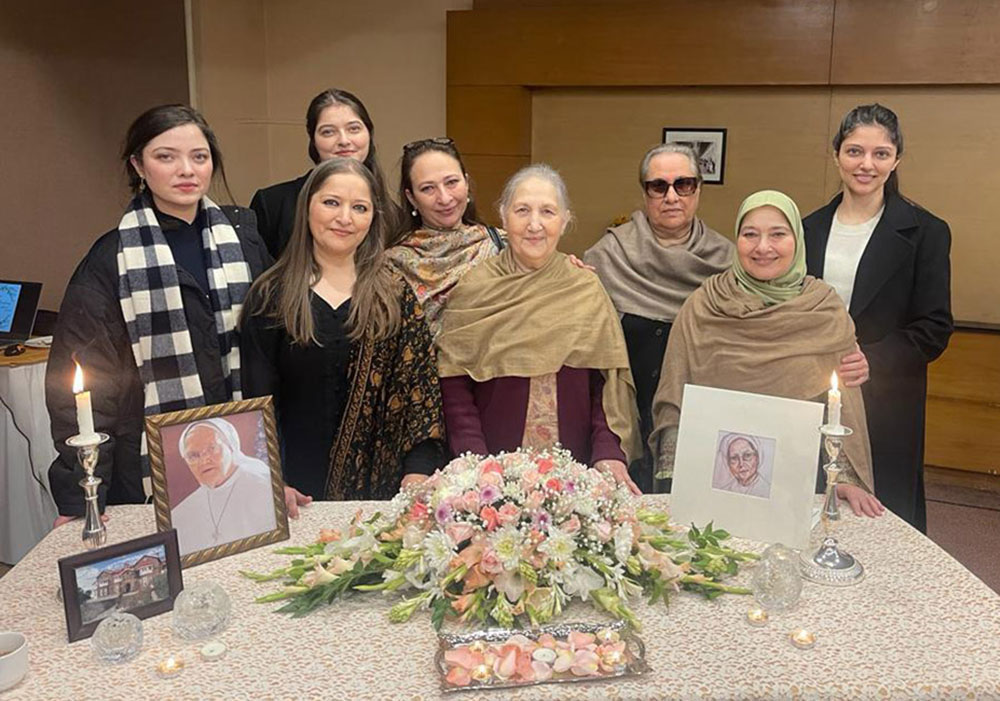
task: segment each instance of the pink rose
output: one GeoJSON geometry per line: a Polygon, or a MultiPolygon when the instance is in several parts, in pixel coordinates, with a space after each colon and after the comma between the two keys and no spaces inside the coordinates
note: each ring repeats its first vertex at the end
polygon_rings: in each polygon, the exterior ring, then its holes
{"type": "Polygon", "coordinates": [[[581,526],[579,519],[575,513],[570,518],[563,522],[560,527],[564,531],[568,533],[573,534],[580,530],[581,526]]]}
{"type": "Polygon", "coordinates": [[[537,458],[535,461],[538,466],[538,472],[543,475],[551,471],[554,467],[554,461],[550,458],[537,458]]]}
{"type": "Polygon", "coordinates": [[[540,475],[538,471],[532,468],[527,470],[521,475],[521,482],[522,488],[526,491],[530,491],[536,487],[540,480],[540,475]]]}
{"type": "Polygon", "coordinates": [[[482,472],[479,477],[478,484],[480,487],[484,487],[488,485],[498,487],[503,483],[503,478],[501,474],[497,472],[489,471],[491,472],[482,472]]]}
{"type": "Polygon", "coordinates": [[[480,567],[484,573],[492,575],[497,575],[503,572],[503,565],[495,551],[491,548],[487,548],[483,553],[480,563],[480,567]]]}
{"type": "Polygon", "coordinates": [[[490,472],[494,472],[502,475],[503,470],[502,466],[497,460],[493,458],[488,458],[482,465],[481,470],[483,473],[490,472]]]}
{"type": "Polygon", "coordinates": [[[562,490],[562,482],[557,478],[550,478],[545,484],[546,487],[552,490],[557,492],[562,490]]]}
{"type": "Polygon", "coordinates": [[[525,503],[525,507],[529,510],[536,510],[541,507],[542,503],[544,502],[545,496],[541,491],[536,490],[529,493],[526,498],[525,503]]]}
{"type": "Polygon", "coordinates": [[[594,533],[601,543],[607,543],[612,538],[612,527],[607,521],[600,521],[593,526],[594,533]]]}
{"type": "Polygon", "coordinates": [[[509,502],[500,507],[498,514],[500,524],[505,525],[515,523],[519,520],[522,511],[513,503],[509,502]]]}
{"type": "Polygon", "coordinates": [[[470,524],[462,522],[456,522],[448,525],[445,530],[447,535],[455,544],[459,544],[467,540],[471,539],[475,532],[475,528],[470,524]]]}
{"type": "Polygon", "coordinates": [[[465,511],[475,513],[477,512],[480,504],[479,499],[479,492],[475,490],[469,490],[463,494],[460,501],[460,508],[465,511]]]}
{"type": "Polygon", "coordinates": [[[496,529],[499,524],[499,515],[496,509],[492,506],[487,505],[482,508],[479,514],[480,518],[482,518],[487,531],[492,531],[496,529]]]}

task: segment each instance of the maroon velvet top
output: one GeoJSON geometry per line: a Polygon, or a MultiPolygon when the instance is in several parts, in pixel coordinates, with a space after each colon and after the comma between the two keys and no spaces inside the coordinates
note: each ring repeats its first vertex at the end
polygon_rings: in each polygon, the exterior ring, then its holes
{"type": "MultiPolygon", "coordinates": [[[[516,450],[520,447],[525,427],[530,381],[527,377],[503,377],[479,383],[467,376],[441,378],[442,399],[449,445],[454,455],[469,452],[484,455],[516,450]]],[[[603,376],[599,370],[580,369],[563,366],[557,374],[557,402],[560,444],[571,452],[577,461],[589,465],[604,459],[626,461],[619,439],[608,427],[602,404],[603,376]]]]}

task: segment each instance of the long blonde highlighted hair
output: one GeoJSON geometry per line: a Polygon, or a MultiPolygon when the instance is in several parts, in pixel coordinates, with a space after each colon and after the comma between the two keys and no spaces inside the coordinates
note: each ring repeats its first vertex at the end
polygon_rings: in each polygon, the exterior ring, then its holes
{"type": "Polygon", "coordinates": [[[385,241],[388,234],[385,213],[386,202],[381,201],[377,180],[366,166],[350,158],[335,158],[318,165],[310,174],[297,199],[295,221],[289,242],[274,266],[258,277],[251,288],[243,315],[266,315],[278,326],[283,326],[297,345],[318,344],[315,334],[311,304],[311,288],[321,276],[321,269],[315,257],[313,239],[309,224],[309,210],[311,199],[332,175],[353,174],[362,178],[368,186],[374,210],[370,229],[354,253],[356,280],[353,287],[348,325],[350,340],[358,340],[367,334],[374,340],[382,340],[396,334],[402,324],[399,299],[400,284],[384,262],[385,241]]]}

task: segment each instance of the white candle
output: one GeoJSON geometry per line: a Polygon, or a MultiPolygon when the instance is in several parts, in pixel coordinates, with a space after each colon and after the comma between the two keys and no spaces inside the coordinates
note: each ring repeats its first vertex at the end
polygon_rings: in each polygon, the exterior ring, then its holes
{"type": "Polygon", "coordinates": [[[831,373],[831,388],[828,394],[828,411],[827,424],[838,428],[841,424],[841,394],[838,388],[838,378],[836,372],[831,373]]]}
{"type": "Polygon", "coordinates": [[[92,409],[91,396],[89,391],[83,391],[83,376],[82,369],[77,362],[73,386],[73,390],[75,397],[78,427],[79,435],[83,437],[90,437],[95,435],[94,423],[92,409]]]}

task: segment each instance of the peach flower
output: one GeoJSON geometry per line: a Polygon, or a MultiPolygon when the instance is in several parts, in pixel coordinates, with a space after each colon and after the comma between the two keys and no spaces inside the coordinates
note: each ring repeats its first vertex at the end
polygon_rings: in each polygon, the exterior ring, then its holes
{"type": "Polygon", "coordinates": [[[487,531],[492,531],[496,529],[499,524],[499,515],[497,510],[493,506],[487,505],[480,510],[479,516],[482,518],[487,531]]]}
{"type": "Polygon", "coordinates": [[[499,521],[501,525],[506,525],[511,523],[515,523],[520,519],[521,511],[513,502],[507,502],[501,506],[498,513],[499,517],[499,521]]]}

